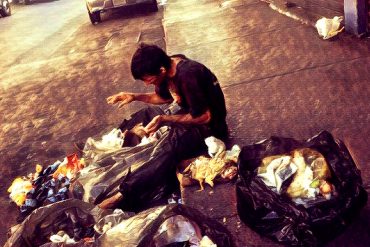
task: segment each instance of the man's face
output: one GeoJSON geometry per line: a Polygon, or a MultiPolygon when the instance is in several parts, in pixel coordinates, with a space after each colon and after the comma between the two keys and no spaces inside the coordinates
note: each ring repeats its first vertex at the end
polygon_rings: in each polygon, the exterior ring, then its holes
{"type": "Polygon", "coordinates": [[[151,85],[158,86],[163,80],[160,75],[147,75],[142,78],[145,84],[147,85],[151,85]]]}
{"type": "Polygon", "coordinates": [[[160,85],[165,78],[166,76],[166,69],[165,69],[162,67],[159,74],[157,75],[145,75],[142,79],[146,85],[152,85],[156,86],[160,85]]]}

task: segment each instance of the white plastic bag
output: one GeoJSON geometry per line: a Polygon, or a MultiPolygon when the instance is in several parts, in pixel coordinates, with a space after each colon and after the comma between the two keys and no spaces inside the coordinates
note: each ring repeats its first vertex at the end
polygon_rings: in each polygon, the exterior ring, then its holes
{"type": "Polygon", "coordinates": [[[123,140],[122,133],[120,129],[112,129],[108,134],[104,135],[103,135],[101,140],[95,140],[91,137],[87,139],[85,146],[84,151],[91,149],[91,146],[95,148],[96,149],[103,151],[113,151],[119,149],[121,149],[123,144],[123,140]]]}
{"type": "Polygon", "coordinates": [[[172,243],[189,241],[190,246],[194,247],[199,246],[200,240],[199,236],[197,236],[197,231],[193,225],[188,219],[181,215],[176,215],[169,218],[164,221],[159,228],[154,238],[155,242],[158,247],[167,245],[172,243]]]}
{"type": "Polygon", "coordinates": [[[205,138],[205,142],[208,148],[208,154],[213,158],[223,158],[225,155],[226,147],[223,141],[220,140],[212,136],[205,138]]]}
{"type": "Polygon", "coordinates": [[[344,27],[340,28],[341,21],[343,20],[343,17],[341,17],[335,16],[334,18],[330,19],[324,17],[320,19],[316,22],[315,26],[320,36],[322,36],[324,40],[328,39],[336,35],[340,32],[343,31],[344,27]]]}

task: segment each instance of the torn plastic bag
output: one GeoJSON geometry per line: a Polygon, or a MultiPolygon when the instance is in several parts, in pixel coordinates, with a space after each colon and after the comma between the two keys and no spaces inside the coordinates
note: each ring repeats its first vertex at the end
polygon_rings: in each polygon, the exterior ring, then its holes
{"type": "Polygon", "coordinates": [[[177,215],[166,219],[161,225],[154,237],[154,241],[156,246],[163,246],[175,243],[179,243],[188,242],[190,246],[198,246],[200,243],[202,237],[199,228],[196,224],[192,222],[188,219],[181,215],[177,215]]]}
{"type": "MultiPolygon", "coordinates": [[[[179,241],[189,242],[195,235],[204,237],[206,236],[211,240],[207,241],[224,247],[233,246],[231,236],[227,229],[218,222],[206,217],[196,210],[180,204],[172,204],[149,209],[136,215],[128,212],[113,212],[113,214],[108,214],[110,210],[103,210],[90,204],[74,199],[70,199],[59,202],[38,209],[32,212],[16,229],[3,247],[63,246],[109,246],[119,246],[132,247],[140,246],[144,247],[151,246],[161,246],[159,235],[166,236],[163,240],[167,243],[175,243],[179,241]],[[51,243],[49,238],[62,230],[69,236],[74,236],[75,243],[51,243]],[[181,218],[175,225],[168,224],[168,221],[181,218]],[[92,230],[97,229],[102,230],[107,223],[110,226],[102,232],[92,230]],[[176,226],[170,229],[169,226],[176,226]],[[181,225],[184,227],[176,228],[181,225]],[[165,226],[168,227],[163,231],[165,226]]],[[[198,246],[202,246],[201,241],[198,246]]]]}
{"type": "MultiPolygon", "coordinates": [[[[137,212],[142,210],[159,204],[168,195],[178,188],[178,184],[175,173],[176,166],[181,158],[178,149],[180,143],[184,141],[181,137],[185,131],[194,131],[176,126],[176,128],[171,127],[162,135],[158,141],[142,145],[131,147],[124,147],[119,150],[105,154],[101,154],[94,162],[88,173],[81,172],[82,174],[73,184],[73,193],[75,197],[90,203],[97,204],[120,191],[123,195],[123,199],[119,207],[127,211],[137,212]]],[[[198,133],[196,129],[193,130],[198,133]]]]}
{"type": "Polygon", "coordinates": [[[330,240],[343,230],[366,203],[367,199],[367,193],[362,186],[362,181],[360,173],[344,144],[340,141],[336,141],[329,132],[324,131],[306,141],[298,141],[291,138],[274,137],[255,144],[243,147],[239,157],[238,165],[239,175],[236,186],[237,196],[237,209],[242,221],[261,234],[281,243],[289,245],[297,245],[314,246],[330,240]],[[322,154],[329,166],[332,175],[331,180],[334,185],[339,196],[326,200],[314,200],[304,206],[294,203],[290,198],[277,194],[268,187],[257,174],[258,168],[265,157],[276,155],[285,155],[298,148],[310,148],[322,154]]]}
{"type": "Polygon", "coordinates": [[[39,246],[50,242],[50,237],[60,231],[64,231],[68,236],[73,237],[76,242],[87,237],[92,237],[95,233],[93,227],[96,221],[108,213],[95,206],[76,199],[69,199],[64,201],[54,203],[47,206],[41,207],[35,210],[20,224],[16,228],[4,246],[5,247],[28,247],[39,246]]]}
{"type": "Polygon", "coordinates": [[[101,154],[105,154],[111,152],[113,152],[122,148],[123,142],[124,142],[122,133],[120,129],[113,129],[108,133],[102,136],[101,140],[96,140],[91,137],[89,137],[86,141],[83,152],[84,152],[84,157],[88,162],[92,162],[95,159],[99,159],[99,155],[101,154]]]}
{"type": "Polygon", "coordinates": [[[131,212],[127,212],[123,211],[120,209],[116,209],[112,212],[114,213],[109,214],[98,220],[99,221],[95,224],[94,229],[98,234],[103,234],[108,230],[117,225],[124,220],[129,218],[135,215],[135,213],[131,212]]]}
{"type": "MultiPolygon", "coordinates": [[[[226,247],[233,246],[230,233],[217,221],[207,218],[198,211],[180,204],[171,204],[169,205],[152,208],[142,212],[128,219],[124,220],[107,231],[97,241],[98,245],[102,247],[120,246],[131,247],[149,247],[172,246],[166,244],[173,244],[181,242],[190,244],[192,238],[196,237],[196,235],[203,236],[207,236],[214,243],[218,246],[226,247]]],[[[197,245],[189,245],[192,246],[199,246],[199,241],[197,245]]]]}
{"type": "Polygon", "coordinates": [[[268,187],[279,194],[284,194],[284,193],[297,202],[305,203],[312,199],[313,200],[318,200],[317,195],[329,198],[333,195],[336,194],[334,186],[327,181],[331,176],[330,169],[323,156],[318,152],[309,148],[294,149],[290,154],[268,156],[262,159],[262,162],[257,171],[258,176],[261,178],[268,187]],[[282,186],[289,178],[290,180],[288,187],[282,190],[282,186]],[[291,180],[291,176],[294,176],[291,180]]]}

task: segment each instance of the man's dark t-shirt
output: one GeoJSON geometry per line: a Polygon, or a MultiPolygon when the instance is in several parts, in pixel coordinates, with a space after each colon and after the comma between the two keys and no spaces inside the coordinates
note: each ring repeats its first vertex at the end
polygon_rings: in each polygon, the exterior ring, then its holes
{"type": "Polygon", "coordinates": [[[211,114],[211,120],[208,126],[209,126],[212,135],[223,139],[227,137],[226,112],[225,101],[224,96],[216,77],[209,69],[202,64],[189,59],[182,55],[177,55],[173,56],[183,59],[178,62],[176,69],[176,75],[171,80],[173,81],[166,81],[156,88],[156,93],[164,99],[171,99],[170,84],[175,86],[176,92],[180,97],[181,101],[178,103],[181,107],[191,114],[192,117],[198,117],[204,113],[209,109],[211,114]]]}

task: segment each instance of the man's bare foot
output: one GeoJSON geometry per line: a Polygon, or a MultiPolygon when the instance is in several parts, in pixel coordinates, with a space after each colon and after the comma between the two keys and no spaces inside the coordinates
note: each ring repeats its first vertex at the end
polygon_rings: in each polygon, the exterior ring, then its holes
{"type": "Polygon", "coordinates": [[[117,192],[117,193],[110,197],[102,201],[102,202],[97,206],[103,209],[109,209],[116,208],[116,207],[123,198],[123,195],[119,192],[117,192]]]}

